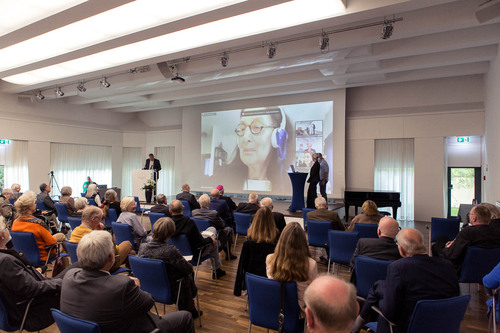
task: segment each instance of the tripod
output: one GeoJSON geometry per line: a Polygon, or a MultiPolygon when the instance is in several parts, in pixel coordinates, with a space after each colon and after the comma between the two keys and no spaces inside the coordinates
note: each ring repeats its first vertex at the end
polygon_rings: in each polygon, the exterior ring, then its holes
{"type": "Polygon", "coordinates": [[[52,189],[54,184],[54,182],[60,194],[61,191],[59,187],[58,183],[54,175],[54,172],[52,171],[50,171],[49,176],[50,174],[49,185],[52,189]]]}

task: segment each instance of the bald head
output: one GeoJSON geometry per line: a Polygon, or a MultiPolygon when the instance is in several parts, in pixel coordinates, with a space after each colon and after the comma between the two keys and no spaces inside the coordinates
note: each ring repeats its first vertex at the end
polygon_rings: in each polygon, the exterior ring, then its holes
{"type": "Polygon", "coordinates": [[[272,212],[273,208],[273,202],[271,198],[269,197],[265,197],[260,201],[260,205],[269,208],[272,212]]]}
{"type": "Polygon", "coordinates": [[[211,190],[210,195],[213,198],[218,199],[220,196],[220,191],[216,188],[215,188],[211,190]]]}
{"type": "Polygon", "coordinates": [[[182,215],[184,207],[181,201],[177,200],[173,200],[170,204],[169,206],[169,210],[172,215],[182,215]]]}
{"type": "Polygon", "coordinates": [[[304,296],[304,301],[306,305],[306,314],[308,329],[310,333],[321,332],[349,332],[354,322],[359,311],[358,304],[356,300],[356,291],[354,286],[330,275],[325,275],[317,278],[307,287],[304,296]]]}
{"type": "Polygon", "coordinates": [[[397,235],[397,241],[399,250],[402,257],[410,257],[417,254],[425,254],[427,251],[425,246],[423,234],[417,230],[409,228],[405,228],[400,231],[397,235]]]}
{"type": "Polygon", "coordinates": [[[397,221],[394,218],[390,217],[383,217],[379,222],[378,229],[378,233],[379,237],[389,237],[393,239],[395,238],[399,231],[399,225],[397,221]]]}

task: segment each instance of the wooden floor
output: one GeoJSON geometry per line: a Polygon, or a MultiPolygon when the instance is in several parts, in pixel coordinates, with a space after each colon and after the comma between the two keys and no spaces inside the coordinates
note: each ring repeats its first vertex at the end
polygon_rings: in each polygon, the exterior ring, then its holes
{"type": "MultiPolygon", "coordinates": [[[[246,296],[239,297],[233,296],[233,289],[238,260],[228,261],[223,260],[223,268],[228,274],[216,282],[212,280],[209,264],[203,264],[200,268],[197,284],[199,291],[200,308],[203,312],[202,321],[203,325],[200,329],[198,319],[195,323],[197,332],[248,332],[248,312],[245,312],[246,296]]],[[[487,332],[486,306],[485,302],[487,298],[481,285],[478,291],[477,286],[471,285],[470,292],[472,298],[460,331],[462,333],[487,332]]],[[[401,227],[414,227],[422,231],[428,240],[428,234],[426,228],[427,222],[410,222],[402,223],[401,227]]],[[[342,267],[338,276],[345,280],[349,280],[349,274],[346,268],[342,267]]],[[[55,324],[40,332],[52,333],[59,331],[55,324]]],[[[244,240],[240,236],[237,245],[236,254],[239,255],[244,240]]],[[[326,273],[326,265],[318,264],[319,273],[326,273]]],[[[470,288],[466,285],[461,285],[462,293],[468,294],[470,288]]],[[[252,327],[252,332],[266,332],[263,328],[252,327]]],[[[313,249],[313,255],[318,259],[320,252],[313,249]]],[[[146,227],[149,222],[144,216],[143,222],[146,227]]],[[[167,306],[167,312],[173,311],[173,306],[167,306]]],[[[157,304],[159,311],[163,310],[162,304],[157,304]]]]}

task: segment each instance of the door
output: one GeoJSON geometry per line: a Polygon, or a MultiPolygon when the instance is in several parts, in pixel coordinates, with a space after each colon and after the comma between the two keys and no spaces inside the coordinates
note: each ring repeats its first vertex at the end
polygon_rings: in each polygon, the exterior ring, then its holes
{"type": "Polygon", "coordinates": [[[481,167],[448,167],[448,217],[457,216],[458,211],[460,204],[464,204],[481,203],[481,167]]]}

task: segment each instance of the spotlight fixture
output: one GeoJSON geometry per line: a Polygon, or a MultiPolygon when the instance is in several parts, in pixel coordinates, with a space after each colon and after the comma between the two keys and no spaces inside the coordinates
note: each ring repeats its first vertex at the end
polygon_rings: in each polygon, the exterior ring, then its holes
{"type": "Polygon", "coordinates": [[[103,76],[101,80],[100,79],[100,84],[102,88],[109,88],[111,84],[107,81],[106,77],[103,76]]]}
{"type": "Polygon", "coordinates": [[[219,59],[222,67],[227,67],[229,59],[228,53],[224,52],[220,55],[219,59]]]}
{"type": "Polygon", "coordinates": [[[381,37],[382,39],[386,39],[390,38],[392,34],[394,29],[392,24],[393,23],[387,20],[384,20],[384,23],[382,32],[381,37]]]}
{"type": "Polygon", "coordinates": [[[58,97],[63,97],[64,95],[64,93],[59,86],[57,86],[55,92],[58,97]]]}
{"type": "Polygon", "coordinates": [[[86,87],[85,89],[84,83],[83,81],[79,81],[77,86],[77,90],[82,93],[86,92],[86,87]]]}
{"type": "Polygon", "coordinates": [[[327,33],[323,32],[320,38],[320,42],[319,43],[321,51],[324,51],[328,49],[329,45],[329,35],[327,33]]]}
{"type": "Polygon", "coordinates": [[[268,46],[267,51],[266,53],[268,58],[271,59],[275,56],[277,47],[277,44],[275,43],[270,43],[268,46]]]}
{"type": "Polygon", "coordinates": [[[41,90],[39,90],[35,93],[37,94],[35,95],[38,100],[42,100],[46,97],[42,94],[41,90]]]}
{"type": "Polygon", "coordinates": [[[177,66],[174,64],[170,64],[169,67],[170,72],[175,76],[171,78],[171,81],[173,81],[181,83],[185,82],[185,79],[180,76],[179,75],[177,70],[177,66]]]}

